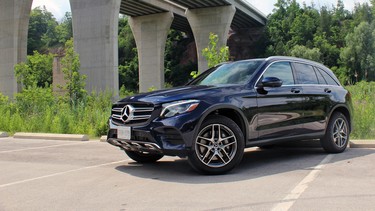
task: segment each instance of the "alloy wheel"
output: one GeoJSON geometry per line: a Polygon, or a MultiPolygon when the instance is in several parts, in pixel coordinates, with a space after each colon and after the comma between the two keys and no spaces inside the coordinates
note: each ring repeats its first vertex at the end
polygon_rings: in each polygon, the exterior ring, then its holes
{"type": "Polygon", "coordinates": [[[236,137],[234,133],[231,129],[224,125],[220,124],[210,124],[202,129],[198,135],[195,144],[195,152],[200,161],[205,165],[212,168],[217,168],[222,167],[226,165],[232,161],[236,154],[237,150],[237,141],[236,137]]]}
{"type": "Polygon", "coordinates": [[[336,145],[341,148],[342,147],[346,145],[348,138],[348,130],[345,119],[339,118],[334,122],[333,131],[333,139],[336,145]]]}

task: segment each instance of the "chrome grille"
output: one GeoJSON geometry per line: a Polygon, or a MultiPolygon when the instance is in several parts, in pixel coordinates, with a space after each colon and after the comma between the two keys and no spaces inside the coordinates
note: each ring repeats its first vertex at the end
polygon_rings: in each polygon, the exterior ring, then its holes
{"type": "Polygon", "coordinates": [[[147,122],[150,118],[154,109],[153,105],[147,104],[123,104],[119,105],[114,105],[112,109],[112,119],[115,123],[120,124],[137,124],[147,122]]]}

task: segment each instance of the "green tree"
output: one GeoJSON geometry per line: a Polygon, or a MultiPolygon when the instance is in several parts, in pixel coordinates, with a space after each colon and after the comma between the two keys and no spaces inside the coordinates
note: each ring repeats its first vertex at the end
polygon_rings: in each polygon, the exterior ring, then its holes
{"type": "Polygon", "coordinates": [[[332,34],[331,28],[332,24],[332,11],[328,10],[329,9],[325,6],[324,6],[320,8],[319,15],[319,24],[317,30],[319,35],[320,35],[324,34],[325,36],[330,37],[332,34]]]}
{"type": "MultiPolygon", "coordinates": [[[[278,0],[276,4],[272,14],[268,18],[268,22],[266,28],[266,33],[268,37],[269,43],[266,54],[269,55],[287,55],[290,49],[288,46],[294,45],[291,41],[293,38],[293,34],[297,33],[297,31],[301,24],[302,18],[298,21],[294,27],[293,24],[297,17],[303,12],[300,7],[296,0],[278,0]],[[292,33],[292,27],[295,28],[292,33]]],[[[300,42],[297,37],[294,42],[300,42]]]]}
{"type": "Polygon", "coordinates": [[[65,55],[61,61],[62,66],[62,70],[64,74],[64,78],[67,84],[62,88],[67,91],[67,97],[73,106],[77,105],[80,101],[84,99],[87,94],[85,87],[85,82],[86,76],[79,73],[80,65],[79,55],[74,51],[73,39],[71,39],[66,42],[65,47],[65,55]]]}
{"type": "Polygon", "coordinates": [[[125,63],[132,61],[134,57],[137,57],[137,53],[135,40],[129,24],[128,21],[128,17],[126,16],[121,16],[119,20],[119,25],[118,40],[119,46],[118,44],[119,50],[119,64],[122,65],[128,65],[125,63]]]}
{"type": "Polygon", "coordinates": [[[340,57],[340,49],[335,46],[336,45],[330,43],[326,36],[326,34],[324,31],[323,33],[319,32],[320,33],[315,34],[313,41],[314,45],[314,47],[318,49],[321,53],[321,60],[325,65],[329,67],[333,67],[337,66],[339,57],[340,57]]]}
{"type": "Polygon", "coordinates": [[[126,90],[134,92],[138,91],[138,82],[139,78],[138,67],[138,58],[139,57],[135,56],[131,59],[133,60],[127,61],[126,60],[125,65],[120,65],[119,68],[119,75],[120,87],[124,87],[126,90]]]}
{"type": "Polygon", "coordinates": [[[66,13],[61,22],[61,23],[56,26],[55,31],[57,35],[57,39],[56,43],[60,45],[63,45],[69,40],[73,37],[72,18],[71,14],[70,12],[66,12],[66,13]]]}
{"type": "Polygon", "coordinates": [[[49,87],[52,83],[52,74],[53,54],[41,54],[34,50],[34,55],[27,56],[27,61],[15,65],[15,74],[18,82],[22,84],[24,88],[35,87],[35,86],[42,87],[49,87]]]}
{"type": "Polygon", "coordinates": [[[372,9],[370,5],[368,3],[364,3],[362,4],[356,4],[354,9],[353,16],[353,26],[357,26],[362,22],[366,22],[371,23],[373,19],[372,9]]]}
{"type": "Polygon", "coordinates": [[[342,63],[346,68],[348,72],[348,76],[352,79],[348,82],[357,82],[361,80],[365,80],[367,81],[371,80],[375,80],[375,38],[374,40],[375,33],[374,26],[366,22],[363,22],[356,27],[355,26],[354,32],[347,35],[346,38],[346,47],[342,49],[340,56],[342,63]]]}
{"type": "Polygon", "coordinates": [[[290,55],[291,56],[308,59],[311,60],[318,62],[321,62],[321,53],[319,49],[318,48],[314,48],[310,49],[304,46],[298,45],[297,45],[292,48],[290,55]]]}
{"type": "Polygon", "coordinates": [[[41,52],[45,52],[49,46],[56,42],[57,36],[55,29],[58,24],[52,13],[48,12],[45,7],[41,8],[42,7],[36,7],[31,11],[29,23],[28,38],[28,49],[27,51],[29,55],[36,51],[41,52]]]}
{"type": "Polygon", "coordinates": [[[295,45],[304,45],[308,47],[312,47],[312,41],[317,30],[319,23],[319,14],[317,10],[311,7],[307,7],[305,4],[303,9],[298,9],[297,15],[296,16],[294,20],[292,21],[290,31],[291,39],[288,43],[287,41],[288,47],[287,45],[288,49],[292,49],[295,45]]]}
{"type": "Polygon", "coordinates": [[[352,17],[349,11],[345,10],[343,1],[342,0],[338,0],[337,2],[337,6],[333,9],[332,16],[331,33],[329,37],[330,43],[334,44],[335,45],[339,48],[341,48],[345,46],[345,37],[352,29],[351,23],[352,21],[352,17]]]}
{"type": "Polygon", "coordinates": [[[165,82],[170,85],[175,86],[180,86],[186,84],[190,78],[190,74],[191,70],[197,69],[197,64],[189,59],[185,55],[188,49],[188,45],[194,40],[190,37],[186,36],[181,32],[173,29],[169,31],[167,39],[165,51],[165,82]]]}
{"type": "Polygon", "coordinates": [[[118,35],[119,49],[119,85],[121,88],[124,87],[124,89],[134,92],[138,91],[138,83],[139,79],[138,74],[138,57],[136,45],[135,40],[130,27],[127,16],[121,16],[119,20],[119,31],[118,35]]]}

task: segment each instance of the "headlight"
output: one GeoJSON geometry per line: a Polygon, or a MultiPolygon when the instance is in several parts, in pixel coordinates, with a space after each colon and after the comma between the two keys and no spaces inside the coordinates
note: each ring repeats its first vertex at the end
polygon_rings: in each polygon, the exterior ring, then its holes
{"type": "Polygon", "coordinates": [[[181,101],[177,101],[170,103],[163,104],[163,109],[160,116],[163,117],[171,117],[176,115],[185,113],[190,112],[196,109],[199,104],[200,101],[196,100],[183,100],[181,101]]]}

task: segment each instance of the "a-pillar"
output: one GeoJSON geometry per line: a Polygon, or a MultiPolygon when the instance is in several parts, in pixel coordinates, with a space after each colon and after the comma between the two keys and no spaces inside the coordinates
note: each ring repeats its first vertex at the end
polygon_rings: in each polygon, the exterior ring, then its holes
{"type": "Polygon", "coordinates": [[[115,96],[118,96],[119,85],[118,76],[118,23],[121,0],[70,0],[73,23],[73,33],[75,48],[80,57],[81,66],[80,73],[87,76],[86,83],[86,89],[89,91],[109,91],[113,92],[115,96]]]}
{"type": "Polygon", "coordinates": [[[187,18],[191,27],[195,40],[197,48],[198,62],[198,70],[201,72],[205,71],[208,67],[207,60],[203,57],[202,52],[204,48],[208,47],[209,41],[209,36],[210,32],[217,34],[219,39],[218,46],[225,46],[227,42],[227,39],[231,24],[236,10],[234,6],[232,5],[228,6],[214,7],[194,9],[189,9],[186,13],[187,18]]]}
{"type": "Polygon", "coordinates": [[[32,0],[0,0],[0,92],[5,95],[11,97],[18,91],[18,87],[14,72],[14,65],[18,63],[26,61],[27,49],[27,39],[29,19],[31,8],[32,0]]]}
{"type": "Polygon", "coordinates": [[[164,55],[167,36],[174,17],[172,12],[162,13],[136,17],[131,17],[129,22],[137,45],[139,64],[139,92],[146,92],[151,88],[160,89],[164,87],[164,55]]]}

